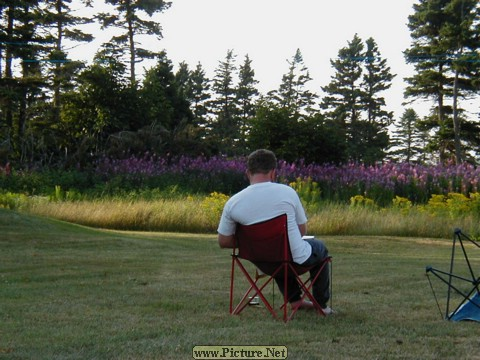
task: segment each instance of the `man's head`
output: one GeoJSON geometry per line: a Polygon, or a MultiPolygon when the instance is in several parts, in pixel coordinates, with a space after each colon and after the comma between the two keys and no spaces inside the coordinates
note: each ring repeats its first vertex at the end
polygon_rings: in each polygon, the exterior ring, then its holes
{"type": "Polygon", "coordinates": [[[261,174],[267,174],[271,171],[276,169],[277,164],[277,160],[275,154],[271,151],[264,149],[260,149],[253,152],[248,156],[247,165],[247,170],[250,175],[261,174]]]}

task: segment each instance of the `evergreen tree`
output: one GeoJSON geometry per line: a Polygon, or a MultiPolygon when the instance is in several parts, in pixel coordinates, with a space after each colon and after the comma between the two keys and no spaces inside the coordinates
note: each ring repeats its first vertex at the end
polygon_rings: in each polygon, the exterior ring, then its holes
{"type": "Polygon", "coordinates": [[[250,121],[255,115],[256,100],[258,100],[259,92],[256,86],[258,82],[255,78],[255,73],[251,65],[252,62],[247,54],[239,70],[239,81],[236,92],[236,101],[238,105],[238,112],[240,132],[240,140],[243,148],[245,145],[247,133],[248,134],[250,126],[250,121]]]}
{"type": "MultiPolygon", "coordinates": [[[[60,131],[60,100],[61,90],[75,85],[73,77],[81,64],[67,60],[67,55],[63,43],[65,38],[71,41],[88,41],[92,39],[91,35],[85,34],[75,26],[89,22],[85,19],[73,16],[68,5],[72,0],[43,1],[39,0],[19,0],[4,4],[1,21],[7,25],[0,35],[4,37],[0,46],[6,45],[5,77],[0,90],[3,94],[7,94],[5,120],[8,129],[7,140],[16,157],[23,161],[57,161],[65,149],[61,149],[63,135],[60,131]],[[20,72],[15,75],[12,71],[12,62],[15,58],[20,61],[20,72]]],[[[88,5],[89,0],[83,2],[88,5]]]]}
{"type": "Polygon", "coordinates": [[[69,161],[73,164],[85,165],[91,162],[91,158],[106,153],[117,156],[122,156],[126,151],[135,152],[144,152],[145,148],[140,146],[138,141],[130,141],[135,133],[138,122],[137,117],[144,114],[139,104],[138,91],[122,78],[126,68],[124,64],[109,56],[103,57],[105,53],[101,50],[95,56],[93,65],[89,66],[79,74],[76,88],[66,92],[63,97],[62,112],[61,111],[62,122],[58,130],[62,132],[63,147],[70,155],[69,161]]]}
{"type": "Polygon", "coordinates": [[[162,39],[162,28],[158,22],[142,18],[140,14],[144,13],[151,18],[154,14],[162,12],[169,8],[172,3],[162,0],[105,0],[106,3],[113,5],[117,13],[115,14],[101,13],[98,16],[102,24],[102,28],[114,27],[122,30],[124,32],[111,38],[111,41],[117,44],[129,54],[130,73],[130,80],[131,84],[136,84],[136,77],[135,64],[147,58],[153,59],[160,54],[144,48],[139,47],[137,38],[141,35],[155,35],[158,39],[162,39]]]}
{"type": "Polygon", "coordinates": [[[326,121],[320,113],[310,116],[300,116],[296,118],[290,113],[289,109],[264,100],[259,102],[256,116],[251,120],[253,125],[248,135],[248,143],[251,149],[260,148],[270,148],[281,158],[290,162],[303,161],[307,164],[316,163],[340,163],[346,160],[344,143],[341,138],[342,134],[332,122],[326,121]]]}
{"type": "Polygon", "coordinates": [[[363,98],[364,107],[363,111],[366,115],[365,124],[363,124],[363,119],[360,123],[368,131],[363,138],[362,146],[356,148],[363,153],[363,162],[372,163],[382,160],[385,156],[390,140],[388,127],[393,121],[393,112],[385,110],[386,104],[385,99],[381,95],[384,91],[389,89],[394,75],[391,74],[390,68],[387,64],[386,59],[382,58],[376,42],[372,37],[366,40],[366,46],[363,81],[361,85],[363,92],[364,100],[363,98]]]}
{"type": "Polygon", "coordinates": [[[459,97],[463,97],[465,94],[478,93],[480,89],[480,84],[478,80],[480,77],[480,57],[478,52],[480,49],[480,28],[478,24],[480,20],[480,7],[477,0],[454,0],[446,7],[446,11],[449,15],[448,23],[444,27],[443,33],[447,42],[454,50],[454,59],[452,60],[453,76],[452,102],[453,122],[455,153],[456,163],[459,164],[464,159],[462,146],[461,127],[461,117],[462,109],[459,109],[459,97]]]}
{"type": "Polygon", "coordinates": [[[348,42],[348,46],[339,50],[337,59],[330,61],[331,65],[335,70],[330,83],[321,89],[326,93],[322,100],[322,108],[327,110],[327,117],[335,122],[348,133],[348,127],[359,120],[362,107],[362,101],[365,97],[360,86],[360,82],[363,70],[361,65],[364,58],[363,50],[364,45],[356,33],[352,41],[348,42]]]}
{"type": "Polygon", "coordinates": [[[145,122],[150,128],[161,128],[165,138],[165,150],[177,151],[177,141],[185,135],[184,131],[193,118],[185,92],[185,83],[179,82],[180,74],[177,78],[173,72],[173,67],[171,62],[167,57],[165,53],[162,53],[155,67],[147,71],[143,82],[143,86],[140,93],[143,103],[145,122]]]}
{"type": "Polygon", "coordinates": [[[331,64],[335,71],[330,83],[321,89],[328,95],[323,97],[321,107],[327,110],[326,117],[332,121],[343,130],[348,148],[347,152],[349,160],[361,160],[362,154],[359,149],[362,140],[360,134],[357,124],[361,120],[362,100],[366,98],[360,84],[362,73],[362,63],[364,59],[363,50],[364,46],[360,38],[355,34],[352,41],[348,42],[348,46],[339,50],[337,59],[331,60],[331,64]]]}
{"type": "Polygon", "coordinates": [[[411,47],[405,51],[407,62],[414,64],[415,74],[411,77],[405,79],[409,85],[406,89],[404,96],[414,98],[431,98],[436,102],[431,114],[436,117],[437,131],[432,147],[437,148],[440,160],[443,162],[451,158],[453,152],[458,163],[462,161],[460,117],[461,109],[458,105],[458,99],[469,93],[478,92],[478,51],[480,44],[478,21],[479,21],[479,11],[478,0],[420,0],[414,7],[415,13],[409,17],[409,27],[411,31],[412,43],[411,47]],[[448,104],[447,99],[452,99],[452,103],[448,104]],[[450,146],[454,138],[454,148],[450,146]]]}
{"type": "MultiPolygon", "coordinates": [[[[81,65],[78,63],[67,60],[68,55],[65,49],[65,41],[76,42],[89,42],[93,40],[93,36],[82,31],[78,26],[88,24],[93,20],[83,17],[74,16],[71,6],[72,0],[56,0],[54,1],[45,1],[45,6],[43,10],[44,21],[48,27],[55,30],[50,32],[54,43],[53,49],[50,50],[48,56],[49,57],[48,68],[52,69],[53,76],[51,76],[51,87],[53,90],[53,117],[52,122],[56,123],[60,122],[61,90],[72,86],[72,77],[77,72],[81,65]]],[[[91,0],[85,0],[81,2],[87,6],[91,6],[91,0]]]]}
{"type": "MultiPolygon", "coordinates": [[[[436,163],[440,162],[445,163],[455,163],[456,160],[454,134],[454,126],[451,115],[446,118],[446,122],[441,129],[438,123],[438,118],[434,112],[419,121],[419,127],[424,133],[429,135],[423,137],[424,141],[423,148],[426,153],[430,155],[426,160],[428,160],[436,163]],[[442,153],[444,157],[440,157],[442,153]]],[[[462,127],[460,135],[462,142],[462,151],[460,155],[465,161],[473,162],[472,157],[473,153],[477,153],[480,146],[480,127],[478,122],[468,121],[461,113],[462,127]]]]}
{"type": "Polygon", "coordinates": [[[236,87],[234,83],[234,77],[237,69],[235,63],[236,55],[233,54],[233,50],[228,50],[225,60],[220,62],[215,71],[215,77],[213,80],[212,90],[216,97],[210,102],[215,116],[211,124],[211,137],[217,145],[219,151],[223,153],[230,153],[235,152],[240,135],[240,129],[238,123],[238,111],[236,99],[236,87]]]}
{"type": "Polygon", "coordinates": [[[190,77],[191,98],[189,98],[192,105],[192,110],[195,120],[200,126],[205,127],[207,122],[206,117],[208,113],[208,102],[211,97],[210,88],[211,87],[210,80],[206,76],[204,69],[199,62],[196,66],[195,70],[192,71],[190,77]]]}
{"type": "Polygon", "coordinates": [[[422,134],[419,128],[419,118],[416,112],[411,108],[406,109],[393,130],[393,137],[391,145],[393,149],[390,153],[393,159],[397,161],[404,161],[409,163],[419,159],[424,150],[422,144],[422,134]]]}
{"type": "Polygon", "coordinates": [[[187,63],[181,62],[178,70],[175,74],[175,80],[179,90],[179,97],[185,99],[189,104],[189,120],[183,129],[181,137],[177,136],[176,145],[176,149],[171,149],[176,153],[180,153],[193,156],[206,155],[211,154],[207,143],[205,140],[205,126],[206,122],[204,116],[206,113],[205,102],[211,96],[206,92],[209,86],[201,65],[199,63],[194,71],[190,71],[187,63]]]}
{"type": "Polygon", "coordinates": [[[361,86],[364,90],[364,97],[363,101],[367,114],[366,118],[369,123],[375,123],[384,129],[391,124],[393,120],[393,112],[384,110],[386,103],[384,98],[380,94],[391,87],[391,83],[394,77],[391,73],[391,69],[387,64],[386,59],[382,58],[376,42],[372,37],[366,40],[366,48],[363,82],[361,86]]]}
{"type": "Polygon", "coordinates": [[[188,99],[191,105],[191,109],[193,116],[192,126],[194,131],[193,138],[198,140],[195,149],[198,155],[207,155],[211,154],[212,150],[215,146],[212,142],[209,135],[210,133],[209,122],[207,117],[210,111],[209,109],[211,96],[211,82],[207,77],[201,63],[198,63],[193,71],[190,72],[189,85],[190,90],[188,99]]]}
{"type": "Polygon", "coordinates": [[[381,56],[375,41],[371,38],[366,41],[367,48],[364,52],[365,46],[356,33],[354,37],[345,48],[340,49],[336,60],[330,60],[335,72],[330,83],[321,89],[327,94],[322,101],[321,107],[327,110],[326,118],[333,122],[342,129],[345,135],[344,141],[347,147],[347,158],[352,161],[361,161],[367,163],[373,163],[383,159],[389,144],[388,126],[392,120],[392,113],[384,110],[385,100],[381,96],[381,92],[389,88],[393,77],[385,61],[381,56]]]}
{"type": "MultiPolygon", "coordinates": [[[[25,159],[26,153],[25,134],[27,123],[27,110],[41,97],[44,84],[41,74],[41,55],[45,48],[44,44],[48,44],[49,38],[38,36],[37,31],[41,19],[39,1],[33,0],[7,0],[0,5],[1,15],[0,38],[0,54],[5,58],[0,63],[4,65],[0,70],[0,103],[2,104],[0,112],[0,141],[4,146],[5,157],[11,157],[18,160],[25,159]],[[15,60],[20,61],[20,73],[14,73],[13,66],[15,60]]],[[[30,143],[30,148],[34,145],[30,143]]]]}
{"type": "Polygon", "coordinates": [[[299,156],[298,146],[302,143],[299,136],[300,128],[288,108],[269,101],[263,101],[259,104],[255,118],[251,119],[252,127],[248,135],[248,144],[252,149],[259,148],[267,148],[275,152],[278,157],[287,161],[294,161],[299,160],[299,156]]]}
{"type": "Polygon", "coordinates": [[[188,99],[192,99],[191,78],[191,73],[189,67],[187,63],[183,61],[179,63],[179,67],[175,75],[175,80],[179,88],[179,92],[183,98],[188,99]]]}
{"type": "Polygon", "coordinates": [[[270,91],[268,94],[270,100],[289,110],[292,114],[299,115],[301,114],[306,115],[313,112],[313,107],[315,103],[316,95],[307,89],[306,88],[307,83],[313,79],[309,76],[309,71],[304,62],[300,49],[298,49],[291,60],[287,60],[289,67],[288,73],[284,74],[278,90],[270,91]]]}

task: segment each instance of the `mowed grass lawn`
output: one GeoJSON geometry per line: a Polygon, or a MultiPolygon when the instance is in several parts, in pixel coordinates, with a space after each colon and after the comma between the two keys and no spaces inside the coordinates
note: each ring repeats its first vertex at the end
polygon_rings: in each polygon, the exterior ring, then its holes
{"type": "MultiPolygon", "coordinates": [[[[473,322],[450,322],[442,319],[425,274],[425,266],[430,264],[448,270],[451,248],[451,239],[325,236],[333,259],[334,294],[333,305],[338,314],[326,319],[308,311],[299,312],[292,321],[286,324],[271,317],[262,306],[249,308],[238,317],[228,314],[230,265],[229,251],[218,249],[215,235],[116,232],[91,229],[61,222],[0,209],[0,359],[191,359],[194,345],[285,345],[288,350],[288,359],[479,359],[480,325],[473,322]]],[[[439,301],[444,301],[446,288],[433,279],[439,292],[439,301]]]]}

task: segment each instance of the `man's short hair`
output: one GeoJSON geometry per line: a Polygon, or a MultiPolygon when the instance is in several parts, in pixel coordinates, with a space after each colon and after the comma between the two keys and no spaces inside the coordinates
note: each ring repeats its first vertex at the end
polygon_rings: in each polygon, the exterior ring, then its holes
{"type": "Polygon", "coordinates": [[[251,174],[255,174],[260,173],[265,174],[272,170],[274,170],[277,166],[277,160],[275,155],[272,151],[264,149],[259,149],[249,154],[247,161],[247,169],[251,174]]]}

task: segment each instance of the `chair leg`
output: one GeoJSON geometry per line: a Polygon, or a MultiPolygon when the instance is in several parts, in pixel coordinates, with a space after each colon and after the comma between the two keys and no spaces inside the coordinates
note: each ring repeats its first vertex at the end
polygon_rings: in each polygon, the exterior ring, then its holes
{"type": "Polygon", "coordinates": [[[333,308],[333,264],[330,257],[328,263],[327,267],[328,266],[329,266],[330,282],[330,307],[333,308]]]}
{"type": "Polygon", "coordinates": [[[286,264],[283,265],[284,269],[284,288],[283,311],[283,321],[285,322],[289,321],[287,319],[288,303],[289,301],[288,294],[288,265],[286,264]]]}
{"type": "MultiPolygon", "coordinates": [[[[294,274],[303,293],[301,300],[308,298],[312,303],[319,314],[326,316],[326,315],[321,307],[315,299],[311,293],[311,290],[325,266],[327,266],[331,263],[331,259],[329,256],[323,263],[320,269],[317,273],[313,279],[309,277],[304,283],[300,276],[291,264],[289,264],[290,269],[294,274]]],[[[288,321],[292,319],[294,315],[298,310],[301,304],[300,302],[299,305],[293,308],[287,320],[288,321]]],[[[286,307],[286,304],[283,305],[286,307]]]]}
{"type": "MultiPolygon", "coordinates": [[[[242,298],[238,303],[235,308],[233,308],[234,286],[233,287],[234,280],[232,275],[231,285],[230,302],[231,300],[230,313],[236,315],[240,313],[249,303],[248,298],[251,293],[254,296],[259,296],[266,308],[271,313],[273,317],[278,318],[277,313],[265,297],[262,292],[265,287],[274,279],[270,276],[266,282],[259,287],[257,283],[258,279],[257,277],[254,281],[248,272],[240,261],[235,257],[233,267],[236,263],[244,275],[250,286],[244,294],[242,298]]],[[[233,268],[232,271],[233,274],[233,268]]]]}
{"type": "MultiPolygon", "coordinates": [[[[291,271],[295,277],[299,286],[303,293],[301,297],[302,301],[308,298],[313,304],[319,314],[326,316],[322,308],[312,295],[311,291],[320,274],[326,265],[331,267],[331,258],[327,258],[322,264],[320,269],[315,276],[304,281],[302,279],[292,264],[286,263],[277,269],[273,274],[269,276],[267,281],[260,285],[258,282],[261,277],[255,276],[255,281],[238,258],[234,257],[232,259],[231,279],[230,290],[230,314],[238,315],[249,303],[249,295],[258,296],[267,309],[274,318],[278,318],[277,313],[274,308],[265,297],[263,293],[264,288],[272,281],[273,291],[274,292],[275,283],[273,281],[274,277],[283,271],[284,281],[283,305],[281,306],[282,314],[282,319],[285,323],[292,319],[295,314],[301,306],[301,301],[289,311],[288,307],[289,303],[288,292],[288,275],[291,271]],[[234,308],[234,287],[235,267],[238,266],[250,285],[238,304],[234,308]]],[[[332,297],[332,271],[330,271],[330,300],[332,297]]]]}
{"type": "Polygon", "coordinates": [[[234,281],[235,263],[235,258],[236,257],[232,256],[231,274],[230,285],[230,298],[229,311],[231,315],[233,312],[233,301],[234,285],[234,281]]]}

